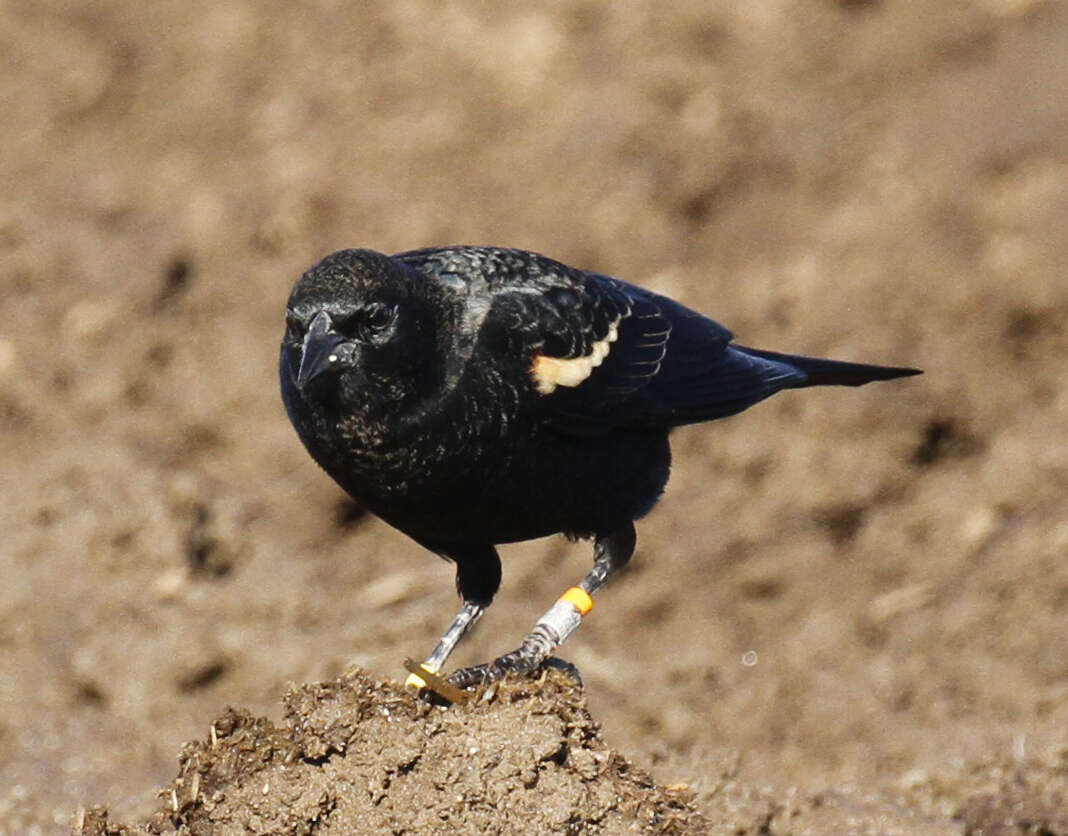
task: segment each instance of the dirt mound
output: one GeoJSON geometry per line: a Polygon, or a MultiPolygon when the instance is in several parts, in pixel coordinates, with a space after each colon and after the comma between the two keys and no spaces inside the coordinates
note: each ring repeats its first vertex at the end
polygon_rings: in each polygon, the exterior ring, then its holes
{"type": "Polygon", "coordinates": [[[688,802],[685,788],[662,788],[605,744],[578,688],[554,671],[538,681],[515,681],[488,688],[476,702],[444,708],[422,703],[397,683],[379,681],[357,668],[333,681],[293,687],[284,698],[285,718],[282,726],[231,708],[212,725],[209,737],[184,746],[176,780],[162,792],[164,806],[145,824],[127,828],[110,825],[100,809],[87,814],[81,824],[81,834],[142,833],[220,834],[253,832],[283,834],[409,832],[598,832],[705,833],[708,825],[688,802]]]}
{"type": "Polygon", "coordinates": [[[184,745],[176,778],[160,792],[161,806],[147,821],[130,826],[112,823],[104,806],[82,812],[75,827],[78,836],[274,834],[427,833],[560,833],[745,834],[838,833],[931,836],[973,834],[1068,836],[1068,753],[1056,764],[996,760],[961,768],[951,775],[925,776],[893,796],[848,787],[806,795],[747,786],[725,768],[702,799],[686,784],[661,785],[604,742],[580,689],[566,676],[552,670],[537,680],[510,680],[487,688],[472,702],[445,707],[428,705],[396,682],[378,680],[357,667],[331,681],[291,687],[284,699],[284,721],[280,726],[242,709],[228,709],[211,727],[207,737],[184,745]]]}

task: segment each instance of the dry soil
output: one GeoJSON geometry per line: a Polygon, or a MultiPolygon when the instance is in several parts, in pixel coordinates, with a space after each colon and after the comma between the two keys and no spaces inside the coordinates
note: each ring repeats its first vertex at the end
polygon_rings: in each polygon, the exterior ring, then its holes
{"type": "MultiPolygon", "coordinates": [[[[212,820],[271,833],[344,832],[348,826],[450,832],[641,828],[716,833],[1068,834],[1068,238],[1068,4],[1048,0],[643,2],[457,3],[8,0],[0,5],[0,698],[0,834],[183,830],[201,834],[212,820]],[[456,607],[450,567],[350,504],[306,456],[283,415],[273,372],[285,298],[298,273],[329,250],[357,245],[392,251],[445,242],[520,246],[665,291],[730,326],[746,345],[925,368],[924,377],[850,390],[788,392],[736,418],[675,433],[673,477],[664,500],[639,527],[639,554],[562,653],[584,673],[584,693],[560,683],[506,685],[475,706],[428,709],[397,690],[402,658],[426,654],[456,607]]],[[[453,661],[468,665],[509,650],[550,602],[587,569],[589,547],[558,538],[504,548],[505,582],[496,604],[453,661]]]]}

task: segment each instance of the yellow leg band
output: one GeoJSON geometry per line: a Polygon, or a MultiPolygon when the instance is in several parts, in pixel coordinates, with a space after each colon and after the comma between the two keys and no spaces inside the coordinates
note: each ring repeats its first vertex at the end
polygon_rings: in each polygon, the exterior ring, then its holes
{"type": "Polygon", "coordinates": [[[579,613],[583,616],[587,615],[593,609],[594,603],[592,597],[584,590],[579,587],[571,587],[561,596],[559,600],[572,604],[579,613]]]}
{"type": "MultiPolygon", "coordinates": [[[[427,687],[426,681],[416,673],[410,673],[405,682],[405,686],[408,687],[418,689],[422,689],[427,687]]],[[[437,673],[424,663],[419,666],[429,673],[437,673]]]]}

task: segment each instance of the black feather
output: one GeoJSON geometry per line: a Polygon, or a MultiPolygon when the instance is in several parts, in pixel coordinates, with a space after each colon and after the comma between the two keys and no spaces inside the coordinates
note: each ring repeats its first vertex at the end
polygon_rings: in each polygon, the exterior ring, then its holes
{"type": "Polygon", "coordinates": [[[806,379],[802,382],[795,384],[795,387],[827,385],[858,386],[871,382],[923,374],[921,370],[907,367],[894,367],[855,363],[803,356],[785,354],[735,345],[735,349],[746,354],[787,365],[804,373],[806,379]]]}

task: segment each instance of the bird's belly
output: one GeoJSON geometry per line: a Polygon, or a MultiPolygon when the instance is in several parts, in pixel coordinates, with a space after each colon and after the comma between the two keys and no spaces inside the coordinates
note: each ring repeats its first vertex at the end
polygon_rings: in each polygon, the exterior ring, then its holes
{"type": "Polygon", "coordinates": [[[562,532],[575,535],[605,534],[646,513],[654,505],[667,481],[670,459],[667,437],[664,431],[621,431],[589,439],[576,439],[546,432],[505,456],[468,458],[462,462],[428,462],[422,472],[390,485],[371,490],[374,480],[364,480],[358,489],[349,491],[387,522],[423,543],[503,543],[527,540],[562,532]]]}

